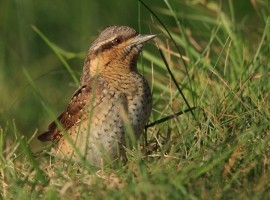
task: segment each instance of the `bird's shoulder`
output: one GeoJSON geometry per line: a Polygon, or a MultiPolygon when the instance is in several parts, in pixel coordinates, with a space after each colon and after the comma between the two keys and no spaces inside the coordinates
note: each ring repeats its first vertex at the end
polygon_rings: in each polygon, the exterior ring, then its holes
{"type": "Polygon", "coordinates": [[[62,137],[62,131],[67,131],[77,123],[79,123],[81,119],[86,112],[89,112],[88,108],[91,106],[95,107],[100,102],[102,93],[104,82],[102,79],[96,78],[97,79],[92,78],[88,83],[88,84],[83,85],[78,88],[72,97],[66,109],[63,113],[59,115],[57,119],[51,123],[48,127],[48,130],[42,134],[38,136],[38,139],[42,141],[50,141],[57,140],[62,137]],[[91,101],[93,96],[94,101],[91,101]]]}

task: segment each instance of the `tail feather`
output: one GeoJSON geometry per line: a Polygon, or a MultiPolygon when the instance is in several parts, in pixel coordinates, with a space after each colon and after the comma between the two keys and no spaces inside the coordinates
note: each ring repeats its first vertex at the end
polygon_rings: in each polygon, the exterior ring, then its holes
{"type": "Polygon", "coordinates": [[[54,135],[52,131],[47,131],[43,133],[37,137],[40,141],[45,142],[46,141],[50,141],[54,140],[54,135]]]}

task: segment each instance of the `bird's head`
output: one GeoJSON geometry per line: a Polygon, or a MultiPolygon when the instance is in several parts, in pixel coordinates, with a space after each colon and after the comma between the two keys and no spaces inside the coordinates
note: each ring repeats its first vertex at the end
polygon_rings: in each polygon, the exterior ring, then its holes
{"type": "Polygon", "coordinates": [[[136,70],[136,65],[139,53],[146,42],[157,36],[155,35],[142,35],[138,33],[133,29],[129,27],[125,26],[109,26],[103,30],[91,46],[88,52],[88,58],[86,62],[90,76],[94,76],[95,74],[104,72],[105,71],[112,71],[116,70],[129,71],[136,70]]]}

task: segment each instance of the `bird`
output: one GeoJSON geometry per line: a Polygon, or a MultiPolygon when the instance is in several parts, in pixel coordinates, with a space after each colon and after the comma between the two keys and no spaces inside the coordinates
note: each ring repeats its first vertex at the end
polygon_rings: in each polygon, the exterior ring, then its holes
{"type": "Polygon", "coordinates": [[[137,70],[137,61],[144,45],[149,41],[155,38],[157,35],[150,34],[144,35],[139,33],[134,29],[128,26],[107,26],[99,35],[91,45],[85,58],[79,86],[72,97],[65,111],[54,121],[48,126],[48,130],[37,137],[41,142],[52,141],[54,144],[52,151],[55,156],[62,159],[70,159],[76,161],[85,160],[91,164],[96,166],[100,166],[105,162],[111,162],[125,155],[125,148],[129,137],[138,139],[142,133],[151,113],[152,107],[152,94],[148,82],[137,70]]]}

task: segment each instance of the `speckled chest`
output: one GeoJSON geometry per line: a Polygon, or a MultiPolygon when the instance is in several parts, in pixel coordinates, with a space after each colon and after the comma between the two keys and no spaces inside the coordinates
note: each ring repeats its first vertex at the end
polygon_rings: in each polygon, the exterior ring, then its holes
{"type": "Polygon", "coordinates": [[[128,109],[129,119],[133,127],[134,132],[137,137],[139,137],[145,126],[150,115],[152,107],[152,98],[150,89],[148,84],[146,80],[142,77],[141,77],[136,78],[140,80],[141,81],[137,81],[136,90],[136,92],[127,96],[128,109]]]}
{"type": "MultiPolygon", "coordinates": [[[[99,162],[102,152],[107,152],[107,155],[112,158],[118,157],[119,151],[125,143],[125,127],[126,119],[131,124],[136,137],[139,137],[142,132],[150,114],[152,105],[151,92],[147,82],[141,75],[134,75],[131,77],[126,77],[123,79],[120,77],[109,83],[102,79],[98,80],[97,89],[89,95],[86,108],[81,109],[84,113],[74,126],[68,130],[68,134],[79,152],[89,160],[95,163],[99,162]]],[[[63,156],[74,155],[73,148],[69,141],[63,137],[58,146],[58,154],[63,156]]]]}

